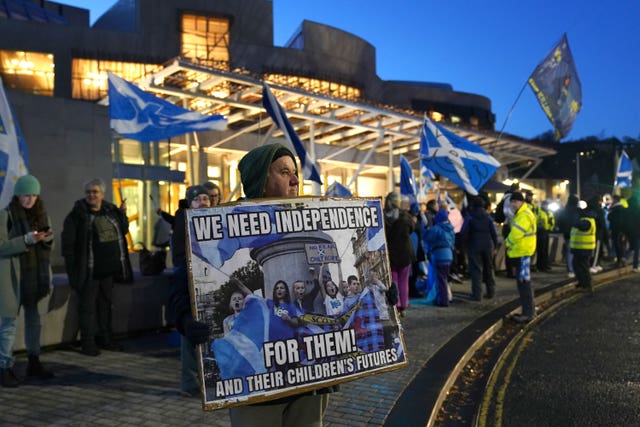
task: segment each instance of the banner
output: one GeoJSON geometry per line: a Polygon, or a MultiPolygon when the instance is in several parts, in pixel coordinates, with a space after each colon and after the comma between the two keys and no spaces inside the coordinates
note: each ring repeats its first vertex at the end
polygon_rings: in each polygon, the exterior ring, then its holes
{"type": "Polygon", "coordinates": [[[18,178],[27,173],[27,160],[28,162],[27,148],[24,138],[18,124],[15,120],[5,93],[1,77],[0,80],[0,208],[6,207],[13,196],[15,184],[18,178]]]}
{"type": "Polygon", "coordinates": [[[380,199],[334,199],[303,197],[259,203],[247,201],[232,205],[187,211],[188,245],[191,290],[197,320],[211,325],[212,335],[207,343],[199,346],[199,361],[203,392],[203,405],[206,410],[255,403],[301,393],[402,367],[407,364],[402,333],[394,307],[388,305],[385,293],[391,282],[384,234],[384,221],[380,199]],[[221,247],[226,255],[218,254],[221,247]]]}
{"type": "Polygon", "coordinates": [[[546,115],[553,125],[555,130],[556,139],[560,140],[568,135],[575,119],[582,106],[582,98],[581,85],[565,33],[562,39],[541,63],[535,69],[528,81],[546,115]]]}

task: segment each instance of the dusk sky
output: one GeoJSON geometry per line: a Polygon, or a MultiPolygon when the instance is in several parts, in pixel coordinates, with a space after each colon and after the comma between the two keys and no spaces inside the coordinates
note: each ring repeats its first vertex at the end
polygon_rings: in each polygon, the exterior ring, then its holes
{"type": "MultiPolygon", "coordinates": [[[[332,26],[360,37],[376,47],[377,73],[381,79],[449,83],[455,91],[468,92],[489,97],[496,119],[495,130],[500,131],[510,110],[531,73],[566,32],[582,85],[583,107],[565,141],[591,136],[640,138],[640,24],[640,2],[636,0],[623,0],[604,2],[600,0],[474,1],[453,0],[436,2],[428,0],[403,1],[361,0],[274,0],[274,45],[282,47],[305,19],[332,26]]],[[[528,85],[517,102],[504,131],[527,139],[553,129],[528,85]]],[[[116,0],[63,0],[59,2],[90,9],[92,23],[113,4],[116,0]]]]}

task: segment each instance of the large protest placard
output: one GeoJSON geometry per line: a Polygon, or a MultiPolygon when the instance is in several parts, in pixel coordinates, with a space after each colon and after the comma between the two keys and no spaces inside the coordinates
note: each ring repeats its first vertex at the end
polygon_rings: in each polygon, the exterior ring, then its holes
{"type": "Polygon", "coordinates": [[[407,364],[402,333],[395,309],[387,303],[385,291],[390,287],[390,271],[384,235],[384,222],[380,199],[332,199],[313,197],[255,202],[245,201],[232,205],[187,211],[188,253],[193,309],[196,319],[211,325],[211,339],[199,348],[204,409],[214,409],[260,402],[307,391],[402,367],[407,364]]]}

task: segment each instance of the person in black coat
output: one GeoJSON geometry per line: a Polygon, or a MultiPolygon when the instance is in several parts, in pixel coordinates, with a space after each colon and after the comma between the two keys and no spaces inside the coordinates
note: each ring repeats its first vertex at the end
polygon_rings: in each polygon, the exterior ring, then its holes
{"type": "Polygon", "coordinates": [[[470,213],[466,216],[461,233],[463,243],[467,249],[468,253],[469,266],[471,279],[471,299],[475,301],[481,301],[482,297],[481,286],[483,280],[486,286],[485,298],[493,298],[495,291],[495,286],[493,257],[497,243],[497,235],[494,221],[485,209],[485,203],[481,197],[473,197],[470,202],[470,213]]]}

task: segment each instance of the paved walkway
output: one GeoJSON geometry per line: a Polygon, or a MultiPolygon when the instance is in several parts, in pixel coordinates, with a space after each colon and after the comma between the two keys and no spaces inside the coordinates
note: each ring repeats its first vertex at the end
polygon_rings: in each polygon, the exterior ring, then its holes
{"type": "MultiPolygon", "coordinates": [[[[124,341],[124,352],[106,352],[95,358],[81,355],[75,347],[60,348],[45,352],[40,359],[57,374],[53,380],[46,382],[27,382],[15,389],[0,388],[0,426],[89,425],[126,426],[229,426],[228,410],[204,412],[199,399],[184,397],[178,392],[179,378],[179,349],[169,344],[169,336],[166,332],[150,333],[124,341]]],[[[449,308],[440,308],[424,304],[419,300],[412,300],[406,317],[402,319],[409,366],[402,369],[371,376],[342,385],[339,393],[331,395],[329,407],[324,420],[326,426],[350,426],[383,425],[386,416],[402,392],[432,355],[455,334],[475,319],[496,307],[518,297],[514,280],[499,275],[495,299],[478,302],[469,301],[470,281],[452,285],[455,300],[449,308]]],[[[564,268],[556,265],[551,273],[533,273],[534,289],[567,279],[564,268]]],[[[26,366],[26,355],[17,355],[16,372],[22,376],[26,366]]]]}

